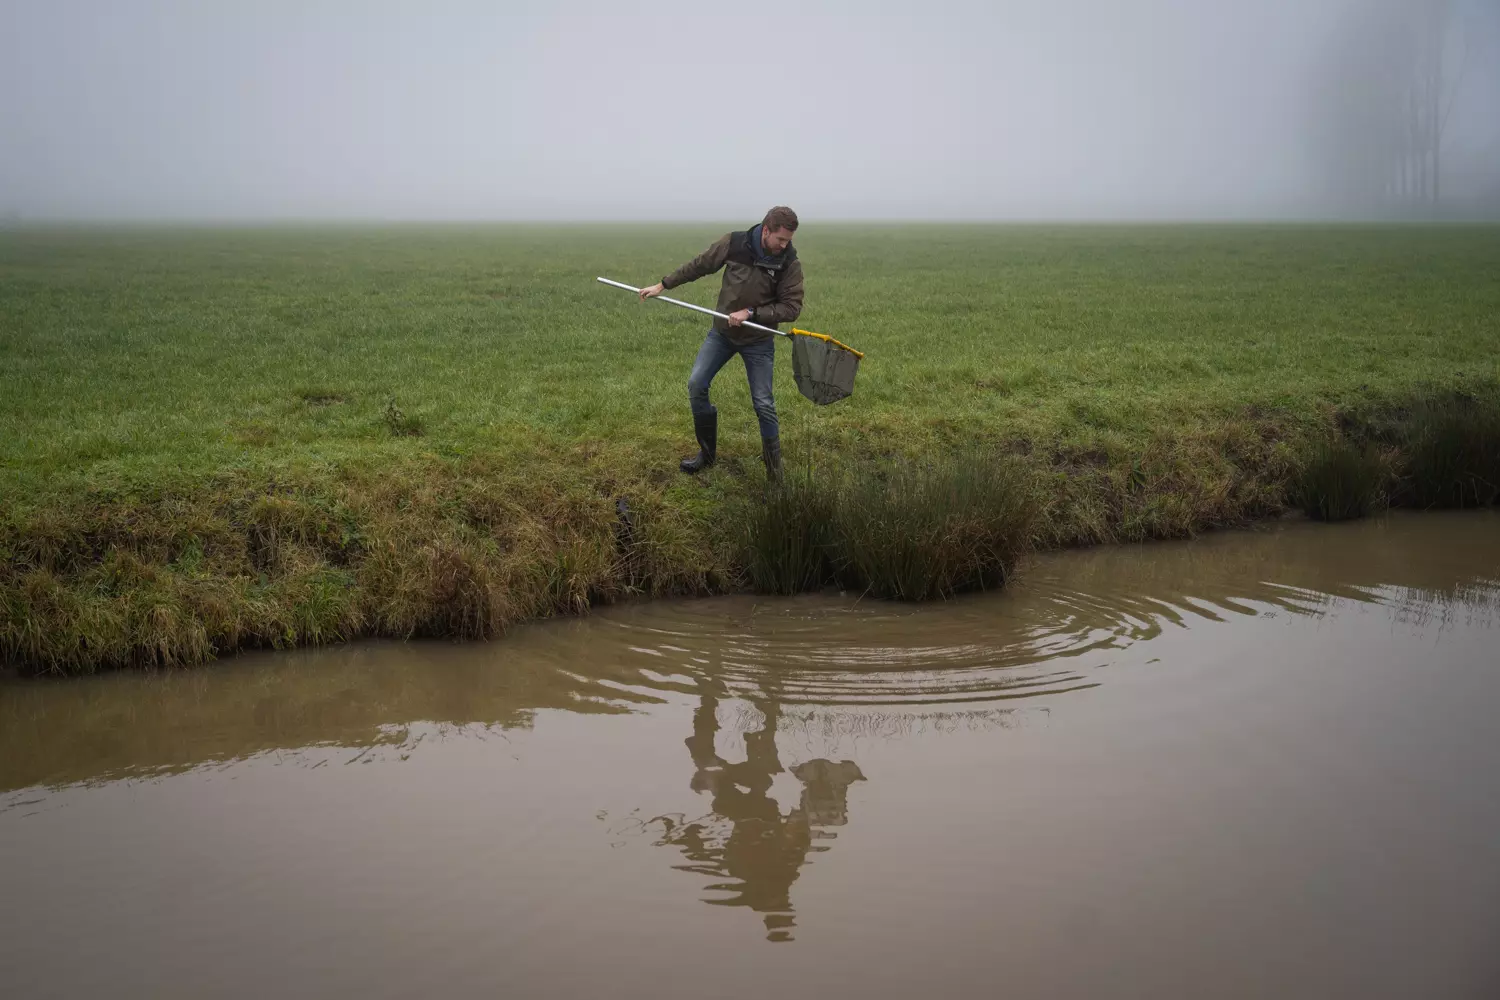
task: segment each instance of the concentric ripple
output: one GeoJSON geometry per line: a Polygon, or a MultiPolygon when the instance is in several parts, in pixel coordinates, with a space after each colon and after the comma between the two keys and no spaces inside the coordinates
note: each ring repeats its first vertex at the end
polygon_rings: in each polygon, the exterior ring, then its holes
{"type": "Polygon", "coordinates": [[[1172,631],[1268,614],[1319,615],[1341,602],[1388,605],[1404,621],[1439,621],[1456,613],[1485,613],[1493,607],[1500,567],[1500,517],[1481,515],[1400,517],[1353,526],[1295,525],[1178,543],[1109,548],[1050,555],[1027,567],[1004,593],[918,606],[855,599],[850,595],[811,595],[790,599],[725,598],[647,603],[604,611],[585,621],[519,630],[508,640],[512,651],[529,659],[552,661],[580,685],[579,697],[647,701],[666,692],[695,692],[708,680],[730,693],[763,693],[783,704],[914,705],[973,704],[1062,693],[1100,684],[1099,670],[1129,648],[1172,631]]]}

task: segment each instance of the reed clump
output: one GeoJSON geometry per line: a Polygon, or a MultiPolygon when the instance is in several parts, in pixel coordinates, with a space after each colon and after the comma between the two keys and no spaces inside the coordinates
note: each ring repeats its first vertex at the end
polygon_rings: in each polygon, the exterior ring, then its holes
{"type": "Polygon", "coordinates": [[[1355,443],[1343,438],[1333,438],[1315,444],[1297,473],[1290,490],[1291,499],[1308,517],[1324,521],[1341,521],[1364,517],[1385,501],[1388,470],[1385,460],[1374,447],[1355,443]]]}
{"type": "Polygon", "coordinates": [[[1035,477],[1020,459],[968,451],[920,463],[904,462],[883,467],[839,467],[798,471],[768,491],[764,502],[754,507],[746,519],[745,566],[752,585],[758,590],[785,594],[830,585],[878,597],[917,601],[1001,586],[1031,542],[1039,509],[1035,477]]]}
{"type": "Polygon", "coordinates": [[[1458,508],[1490,505],[1500,499],[1500,400],[1472,395],[1456,395],[1415,405],[1403,427],[1402,453],[1404,458],[1400,487],[1402,503],[1421,508],[1458,508]]]}

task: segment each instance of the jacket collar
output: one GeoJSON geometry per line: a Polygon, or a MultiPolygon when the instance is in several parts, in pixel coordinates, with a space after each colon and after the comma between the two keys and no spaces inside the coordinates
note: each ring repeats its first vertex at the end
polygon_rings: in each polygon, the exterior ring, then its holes
{"type": "Polygon", "coordinates": [[[793,249],[790,245],[783,253],[776,255],[767,254],[763,246],[761,240],[763,224],[757,224],[748,230],[747,234],[749,243],[749,247],[757,265],[777,269],[796,257],[793,249]]]}

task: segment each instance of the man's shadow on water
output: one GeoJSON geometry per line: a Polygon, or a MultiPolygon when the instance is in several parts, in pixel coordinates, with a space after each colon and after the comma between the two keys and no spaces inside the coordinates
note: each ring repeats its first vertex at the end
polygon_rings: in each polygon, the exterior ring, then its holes
{"type": "Polygon", "coordinates": [[[777,801],[769,793],[775,776],[783,771],[775,741],[781,706],[775,695],[764,693],[748,700],[764,715],[762,728],[745,734],[746,760],[736,763],[727,762],[716,753],[717,713],[723,686],[716,680],[703,678],[691,736],[685,742],[695,769],[689,785],[696,792],[711,792],[711,813],[693,821],[658,816],[666,828],[658,844],[679,847],[690,863],[674,867],[719,879],[706,888],[730,894],[728,898],[705,899],[711,905],[746,906],[763,915],[769,941],[791,941],[795,918],[789,892],[809,854],[829,850],[828,844],[816,843],[837,837],[830,829],[847,823],[847,790],[853,782],[866,780],[855,762],[815,759],[793,766],[789,772],[803,784],[800,802],[788,815],[782,815],[777,801]]]}

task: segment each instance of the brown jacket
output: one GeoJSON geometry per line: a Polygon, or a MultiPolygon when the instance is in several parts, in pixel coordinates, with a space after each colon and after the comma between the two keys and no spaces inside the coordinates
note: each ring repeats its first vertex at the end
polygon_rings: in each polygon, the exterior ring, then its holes
{"type": "MultiPolygon", "coordinates": [[[[671,289],[724,269],[716,310],[726,314],[746,308],[754,308],[753,322],[773,328],[782,323],[795,321],[800,314],[803,302],[803,272],[794,247],[790,246],[777,258],[765,257],[758,246],[752,246],[756,230],[726,234],[693,259],[662,279],[663,288],[671,289]]],[[[736,345],[743,345],[768,339],[770,334],[744,327],[729,327],[726,321],[715,318],[712,326],[736,345]]]]}

